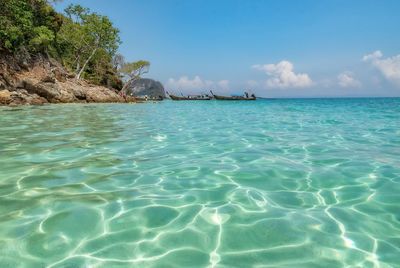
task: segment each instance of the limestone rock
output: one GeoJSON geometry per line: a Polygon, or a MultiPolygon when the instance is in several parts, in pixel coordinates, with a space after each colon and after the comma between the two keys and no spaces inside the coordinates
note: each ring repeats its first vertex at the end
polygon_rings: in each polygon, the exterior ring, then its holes
{"type": "Polygon", "coordinates": [[[26,80],[26,84],[25,86],[28,92],[33,93],[45,98],[51,102],[54,100],[60,99],[61,96],[60,87],[58,84],[41,82],[39,83],[32,83],[32,80],[26,80]]]}
{"type": "Polygon", "coordinates": [[[55,83],[56,81],[55,77],[52,75],[47,75],[40,81],[47,83],[55,83]]]}
{"type": "Polygon", "coordinates": [[[127,93],[126,95],[135,97],[145,95],[151,96],[149,97],[153,98],[158,98],[160,95],[163,99],[165,96],[165,91],[163,86],[160,82],[150,79],[139,79],[141,80],[134,81],[131,85],[131,87],[127,89],[127,93]]]}
{"type": "Polygon", "coordinates": [[[72,73],[67,73],[66,76],[68,78],[75,78],[76,76],[76,74],[72,73]]]}
{"type": "Polygon", "coordinates": [[[118,91],[101,86],[96,86],[85,81],[76,79],[74,74],[53,59],[46,59],[42,57],[38,59],[26,60],[26,66],[24,62],[25,57],[19,62],[11,55],[0,55],[0,105],[38,105],[48,103],[72,103],[77,102],[81,103],[92,102],[125,102],[126,100],[120,95],[118,91]],[[28,68],[28,70],[21,70],[21,64],[24,69],[28,68]]]}
{"type": "Polygon", "coordinates": [[[19,63],[19,65],[23,70],[28,71],[30,66],[29,65],[27,61],[25,60],[23,60],[23,61],[19,63]]]}
{"type": "Polygon", "coordinates": [[[60,82],[65,82],[66,80],[66,73],[60,68],[55,68],[54,70],[53,68],[53,73],[56,80],[60,82]]]}
{"type": "Polygon", "coordinates": [[[86,98],[86,92],[85,88],[79,85],[69,85],[69,89],[75,97],[79,100],[85,100],[86,98]]]}
{"type": "Polygon", "coordinates": [[[48,103],[48,101],[44,98],[36,94],[31,94],[26,91],[26,90],[21,89],[16,91],[12,91],[4,90],[0,91],[0,105],[25,105],[29,104],[38,105],[48,103]]]}
{"type": "Polygon", "coordinates": [[[89,89],[88,89],[86,93],[86,98],[88,102],[99,102],[103,103],[110,102],[124,102],[124,100],[121,96],[114,92],[106,88],[102,87],[93,87],[89,89]]]}
{"type": "Polygon", "coordinates": [[[53,58],[49,58],[48,60],[50,64],[51,67],[60,67],[61,65],[58,61],[53,58]]]}
{"type": "Polygon", "coordinates": [[[6,89],[6,85],[1,79],[0,81],[0,90],[2,90],[6,89]]]}
{"type": "Polygon", "coordinates": [[[8,105],[11,101],[11,95],[9,91],[7,90],[1,90],[0,93],[0,104],[4,105],[8,105]]]}

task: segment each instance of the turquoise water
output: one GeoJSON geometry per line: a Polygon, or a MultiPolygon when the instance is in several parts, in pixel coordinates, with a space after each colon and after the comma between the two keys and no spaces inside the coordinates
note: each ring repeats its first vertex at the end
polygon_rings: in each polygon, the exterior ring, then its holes
{"type": "Polygon", "coordinates": [[[400,99],[302,99],[296,100],[258,100],[254,102],[172,102],[136,104],[77,104],[0,108],[0,267],[400,267],[400,99]]]}

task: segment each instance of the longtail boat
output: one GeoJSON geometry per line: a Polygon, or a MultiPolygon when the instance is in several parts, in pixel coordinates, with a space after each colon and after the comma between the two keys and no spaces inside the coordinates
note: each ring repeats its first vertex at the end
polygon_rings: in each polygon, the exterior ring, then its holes
{"type": "Polygon", "coordinates": [[[183,97],[176,96],[167,92],[168,96],[173,100],[179,101],[184,100],[210,100],[213,98],[207,95],[205,97],[199,96],[201,95],[189,96],[181,96],[183,97]]]}
{"type": "Polygon", "coordinates": [[[246,98],[245,96],[222,96],[216,95],[211,91],[210,91],[213,96],[216,100],[229,100],[233,101],[238,100],[255,100],[257,99],[255,95],[253,93],[249,98],[247,93],[244,94],[246,94],[246,98]]]}
{"type": "Polygon", "coordinates": [[[163,101],[163,98],[147,98],[137,97],[133,97],[135,100],[140,102],[147,101],[163,101]]]}

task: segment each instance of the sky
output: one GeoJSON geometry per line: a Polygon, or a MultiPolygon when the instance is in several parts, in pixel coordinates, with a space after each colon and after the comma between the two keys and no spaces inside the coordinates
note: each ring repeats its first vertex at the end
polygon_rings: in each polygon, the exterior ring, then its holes
{"type": "Polygon", "coordinates": [[[400,97],[400,1],[396,0],[274,0],[98,0],[65,0],[54,5],[60,12],[70,4],[79,4],[103,15],[108,16],[120,32],[122,43],[118,52],[124,55],[127,61],[147,60],[151,62],[150,72],[144,76],[161,82],[168,91],[185,94],[206,93],[210,89],[219,94],[234,94],[249,90],[259,96],[270,97],[400,97]]]}

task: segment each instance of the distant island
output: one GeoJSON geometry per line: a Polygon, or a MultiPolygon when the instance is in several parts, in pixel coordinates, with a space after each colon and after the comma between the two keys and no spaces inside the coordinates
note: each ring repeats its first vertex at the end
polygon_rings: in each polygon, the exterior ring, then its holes
{"type": "Polygon", "coordinates": [[[143,78],[135,81],[127,88],[126,93],[128,96],[137,97],[148,95],[149,98],[159,98],[160,96],[164,97],[165,95],[165,90],[161,82],[146,78],[143,78]]]}

